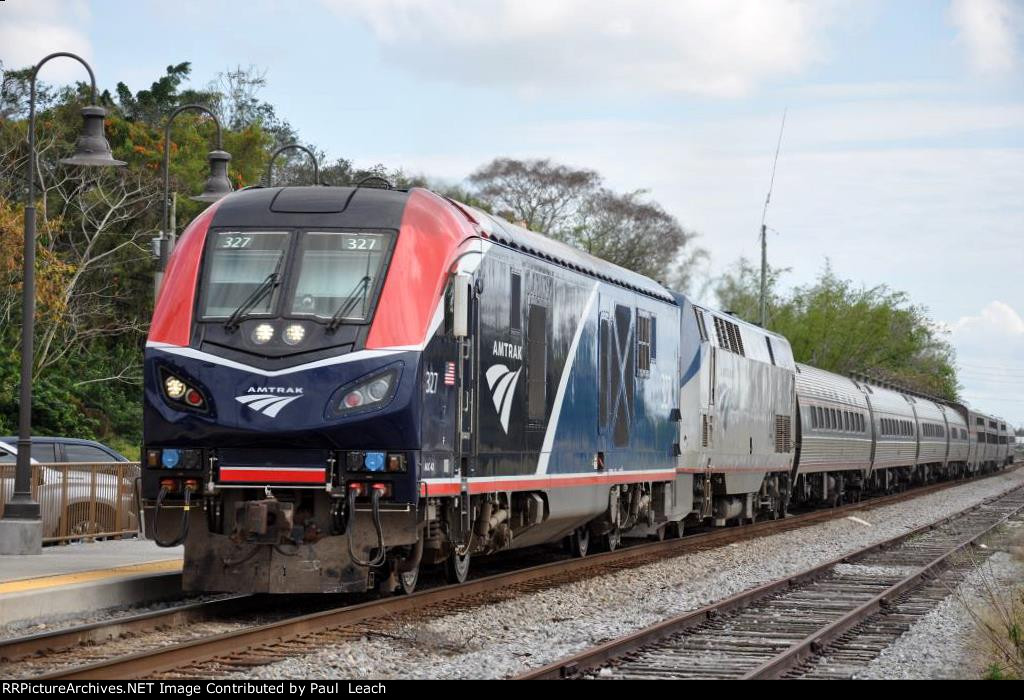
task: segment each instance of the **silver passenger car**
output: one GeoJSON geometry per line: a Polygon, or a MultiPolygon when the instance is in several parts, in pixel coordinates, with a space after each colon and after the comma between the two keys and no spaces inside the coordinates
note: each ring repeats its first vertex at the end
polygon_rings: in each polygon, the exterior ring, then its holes
{"type": "Polygon", "coordinates": [[[797,401],[800,415],[797,474],[802,475],[820,472],[845,471],[859,472],[861,476],[866,476],[871,468],[872,437],[869,417],[870,411],[864,391],[850,378],[798,363],[796,378],[797,401]]]}
{"type": "Polygon", "coordinates": [[[916,466],[917,452],[917,431],[916,420],[913,408],[906,395],[893,390],[872,384],[863,384],[871,411],[873,431],[875,436],[875,448],[872,470],[887,469],[916,466]]]}
{"type": "Polygon", "coordinates": [[[926,475],[932,471],[944,471],[946,466],[948,447],[948,428],[944,411],[939,405],[930,399],[912,396],[905,396],[915,414],[919,444],[916,459],[916,465],[927,469],[926,475]]]}
{"type": "Polygon", "coordinates": [[[998,443],[997,462],[996,466],[1000,468],[1009,464],[1010,448],[1009,449],[1010,437],[1010,432],[1004,418],[996,417],[999,426],[998,431],[998,443]]]}
{"type": "Polygon", "coordinates": [[[955,471],[965,470],[968,462],[970,447],[969,433],[966,419],[960,411],[951,407],[941,406],[947,420],[947,431],[949,435],[949,442],[947,462],[955,471]]]}

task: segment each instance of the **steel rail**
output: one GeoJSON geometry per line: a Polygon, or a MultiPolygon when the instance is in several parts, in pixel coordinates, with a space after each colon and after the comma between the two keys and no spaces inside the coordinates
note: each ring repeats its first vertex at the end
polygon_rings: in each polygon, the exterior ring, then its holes
{"type": "Polygon", "coordinates": [[[744,526],[717,529],[672,540],[653,542],[588,556],[581,559],[561,560],[471,580],[463,583],[422,590],[407,596],[388,598],[312,613],[131,655],[58,670],[36,677],[40,679],[87,679],[136,678],[243,652],[263,644],[280,642],[325,630],[348,627],[362,622],[503,589],[510,586],[593,569],[595,574],[637,559],[658,560],[743,540],[796,529],[845,516],[848,512],[868,510],[944,490],[966,482],[960,481],[943,482],[825,510],[812,511],[778,520],[767,520],[744,526]]]}
{"type": "MultiPolygon", "coordinates": [[[[1024,486],[1018,486],[933,523],[916,528],[891,539],[873,544],[799,573],[764,584],[695,610],[668,619],[655,625],[594,647],[517,676],[517,680],[548,680],[568,678],[624,656],[674,635],[697,627],[721,615],[736,611],[802,584],[820,579],[840,564],[851,563],[879,551],[892,548],[908,540],[959,519],[1015,492],[1024,491],[1024,486]]],[[[954,554],[986,534],[1013,515],[1008,513],[982,532],[969,537],[919,571],[904,579],[826,628],[819,630],[749,673],[749,678],[766,678],[775,677],[817,652],[822,646],[884,607],[887,603],[931,574],[954,554]]],[[[1024,510],[1023,503],[1014,513],[1024,510]]]]}
{"type": "Polygon", "coordinates": [[[162,609],[87,624],[71,628],[50,630],[43,632],[0,640],[0,662],[9,663],[39,654],[62,651],[84,644],[93,645],[116,639],[123,636],[152,630],[159,626],[174,626],[240,611],[250,607],[255,601],[255,596],[240,594],[214,600],[193,602],[162,609]]]}
{"type": "Polygon", "coordinates": [[[946,568],[950,559],[1004,523],[1013,515],[1024,509],[1023,503],[1017,510],[1006,514],[979,532],[965,538],[943,554],[937,557],[916,572],[909,575],[889,588],[798,643],[785,650],[745,675],[743,679],[777,679],[794,667],[816,655],[830,643],[865,620],[880,612],[903,594],[915,588],[941,570],[946,568]]]}

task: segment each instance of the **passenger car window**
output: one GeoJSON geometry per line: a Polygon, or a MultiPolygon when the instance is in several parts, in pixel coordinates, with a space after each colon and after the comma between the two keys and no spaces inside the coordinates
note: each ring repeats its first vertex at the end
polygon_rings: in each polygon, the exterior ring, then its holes
{"type": "Polygon", "coordinates": [[[70,462],[111,462],[116,461],[113,456],[98,448],[92,446],[73,444],[64,444],[65,461],[70,462]]]}
{"type": "Polygon", "coordinates": [[[32,442],[30,455],[31,454],[32,458],[41,463],[50,463],[56,461],[55,445],[52,443],[38,443],[32,442]]]}

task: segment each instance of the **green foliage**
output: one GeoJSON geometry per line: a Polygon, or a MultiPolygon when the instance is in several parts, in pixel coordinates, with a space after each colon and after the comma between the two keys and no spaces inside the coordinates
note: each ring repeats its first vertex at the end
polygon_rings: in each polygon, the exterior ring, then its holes
{"type": "MultiPolygon", "coordinates": [[[[82,400],[71,389],[74,378],[66,371],[60,370],[37,376],[34,382],[32,420],[34,434],[82,437],[88,439],[95,439],[97,434],[97,422],[86,415],[82,400]]],[[[11,352],[0,355],[0,425],[0,434],[16,433],[18,421],[18,394],[20,382],[20,356],[13,347],[11,352]]]]}
{"type": "MultiPolygon", "coordinates": [[[[786,270],[770,269],[768,276],[767,328],[788,337],[796,360],[840,374],[864,373],[926,393],[952,400],[957,398],[958,386],[954,365],[954,352],[941,330],[930,321],[925,308],[911,303],[904,292],[894,291],[884,285],[866,288],[838,278],[827,265],[815,283],[793,289],[788,295],[779,291],[779,279],[786,270]]],[[[721,307],[751,321],[759,319],[760,272],[742,258],[733,272],[724,276],[715,290],[721,307]]]]}
{"type": "Polygon", "coordinates": [[[133,94],[124,83],[118,82],[116,90],[121,114],[129,121],[141,121],[151,126],[160,126],[165,118],[174,108],[186,104],[198,104],[211,108],[215,107],[219,96],[214,91],[197,91],[189,90],[179,93],[178,89],[182,82],[186,80],[191,72],[191,62],[183,62],[177,65],[167,66],[165,75],[153,82],[149,90],[141,90],[133,94]]]}
{"type": "Polygon", "coordinates": [[[991,663],[985,670],[982,675],[982,680],[1011,680],[1011,678],[1006,675],[1003,668],[998,663],[991,663]]]}

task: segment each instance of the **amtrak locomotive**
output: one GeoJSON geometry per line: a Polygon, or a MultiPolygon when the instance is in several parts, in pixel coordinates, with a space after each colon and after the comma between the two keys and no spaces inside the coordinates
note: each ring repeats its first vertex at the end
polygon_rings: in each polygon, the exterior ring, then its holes
{"type": "Polygon", "coordinates": [[[429,191],[335,186],[243,189],[213,205],[188,226],[168,266],[146,347],[143,493],[146,535],[163,545],[185,544],[184,585],[187,590],[286,593],[413,589],[422,566],[443,563],[451,581],[465,580],[472,556],[562,540],[579,557],[592,547],[615,548],[623,536],[679,536],[687,523],[728,523],[783,515],[791,504],[830,504],[862,493],[1001,467],[1011,460],[1006,422],[957,405],[796,364],[787,339],[690,301],[656,282],[429,191]]]}

